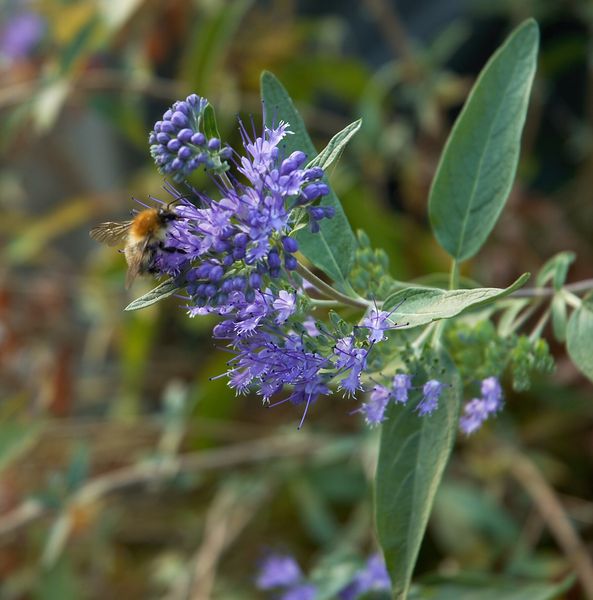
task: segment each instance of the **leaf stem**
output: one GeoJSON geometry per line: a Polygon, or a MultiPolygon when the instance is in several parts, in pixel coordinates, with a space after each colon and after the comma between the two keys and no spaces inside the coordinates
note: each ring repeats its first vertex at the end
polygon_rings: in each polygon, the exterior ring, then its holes
{"type": "Polygon", "coordinates": [[[453,258],[452,262],[449,281],[449,289],[452,290],[457,289],[459,284],[459,264],[457,260],[453,258]]]}
{"type": "Polygon", "coordinates": [[[416,350],[420,350],[424,345],[430,336],[432,331],[436,326],[436,322],[434,321],[427,325],[416,339],[412,343],[412,347],[416,350]]]}
{"type": "Polygon", "coordinates": [[[224,184],[226,188],[230,190],[234,188],[229,178],[225,172],[223,172],[218,175],[224,184]]]}
{"type": "Polygon", "coordinates": [[[541,305],[543,301],[542,300],[538,300],[530,306],[519,316],[514,320],[508,328],[509,334],[513,333],[519,329],[527,320],[533,316],[533,315],[541,305]]]}
{"type": "Polygon", "coordinates": [[[555,540],[574,568],[581,583],[586,599],[593,599],[593,563],[586,545],[579,536],[559,498],[557,493],[548,483],[534,462],[523,453],[517,451],[509,450],[507,460],[510,473],[520,486],[527,492],[555,540]]]}
{"type": "Polygon", "coordinates": [[[309,302],[311,303],[313,307],[332,307],[341,306],[342,302],[336,300],[330,299],[324,300],[326,299],[309,298],[309,302]]]}
{"type": "Polygon", "coordinates": [[[367,301],[368,300],[352,298],[343,294],[319,278],[306,267],[300,263],[297,264],[297,272],[306,280],[326,296],[346,305],[361,309],[366,309],[372,304],[367,301]]]}
{"type": "Polygon", "coordinates": [[[538,321],[529,337],[530,341],[534,341],[540,336],[542,331],[546,324],[551,314],[551,308],[548,308],[542,315],[538,321]]]}

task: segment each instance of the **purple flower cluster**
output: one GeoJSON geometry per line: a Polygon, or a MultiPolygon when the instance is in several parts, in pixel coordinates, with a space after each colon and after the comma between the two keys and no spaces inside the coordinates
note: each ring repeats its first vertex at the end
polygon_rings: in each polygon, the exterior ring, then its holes
{"type": "Polygon", "coordinates": [[[207,100],[195,94],[191,94],[185,101],[176,101],[164,114],[161,120],[155,123],[153,131],[149,134],[150,152],[161,173],[171,176],[174,181],[180,182],[186,179],[191,173],[202,165],[211,170],[220,171],[225,171],[228,167],[225,161],[231,158],[232,150],[228,147],[221,147],[220,139],[213,137],[208,139],[202,130],[204,112],[208,104],[207,100]]]}
{"type": "Polygon", "coordinates": [[[236,164],[238,172],[246,179],[247,183],[225,176],[218,183],[220,198],[216,200],[193,189],[189,195],[195,204],[172,188],[168,188],[173,195],[177,204],[175,211],[178,218],[170,225],[167,242],[168,252],[159,252],[154,262],[157,271],[175,275],[184,269],[192,304],[199,308],[206,307],[216,310],[225,304],[231,292],[242,292],[248,296],[266,285],[268,279],[278,278],[284,272],[297,269],[297,261],[294,255],[298,249],[298,243],[290,234],[307,216],[312,230],[318,229],[318,220],[333,216],[334,208],[311,205],[330,190],[321,180],[324,173],[319,167],[303,168],[306,158],[304,153],[297,150],[282,160],[278,144],[290,132],[286,123],[280,123],[276,128],[265,128],[262,136],[251,140],[242,125],[241,132],[247,154],[236,164]]]}
{"type": "MultiPolygon", "coordinates": [[[[412,388],[412,376],[408,374],[397,374],[393,377],[391,387],[376,384],[370,394],[367,402],[363,403],[358,412],[362,412],[368,425],[373,426],[380,424],[385,420],[385,414],[390,401],[399,404],[407,404],[409,396],[409,392],[412,388]]],[[[431,414],[437,408],[439,398],[447,384],[431,378],[422,387],[423,394],[422,398],[416,407],[417,412],[422,416],[431,414]]]]}
{"type": "Polygon", "coordinates": [[[460,421],[460,428],[467,436],[478,430],[489,417],[499,412],[502,407],[502,389],[498,378],[492,376],[485,379],[481,382],[481,397],[473,399],[464,405],[464,411],[460,421]]]}
{"type": "MultiPolygon", "coordinates": [[[[282,594],[278,598],[282,600],[315,600],[317,596],[317,589],[314,585],[306,581],[298,564],[294,558],[288,555],[270,555],[262,563],[256,579],[256,584],[259,590],[282,590],[282,594]]],[[[356,573],[353,578],[338,594],[339,600],[356,600],[369,592],[378,591],[389,591],[391,587],[391,581],[383,560],[379,555],[373,555],[368,560],[365,566],[356,573]]]]}
{"type": "Polygon", "coordinates": [[[217,339],[225,339],[236,356],[229,364],[229,385],[241,394],[254,387],[265,403],[269,403],[272,396],[283,390],[285,386],[290,386],[291,392],[288,397],[272,406],[286,402],[296,405],[305,405],[301,426],[309,408],[319,397],[330,393],[330,385],[334,380],[346,394],[353,394],[362,387],[361,376],[365,368],[368,354],[373,345],[364,334],[336,337],[324,330],[327,337],[334,337],[333,350],[328,351],[316,344],[316,338],[320,333],[315,322],[309,324],[310,334],[304,326],[300,334],[290,328],[291,324],[286,322],[295,314],[297,307],[295,294],[284,289],[274,293],[269,289],[254,292],[249,298],[243,292],[234,292],[228,299],[227,307],[223,312],[226,318],[213,329],[213,336],[217,339]]]}

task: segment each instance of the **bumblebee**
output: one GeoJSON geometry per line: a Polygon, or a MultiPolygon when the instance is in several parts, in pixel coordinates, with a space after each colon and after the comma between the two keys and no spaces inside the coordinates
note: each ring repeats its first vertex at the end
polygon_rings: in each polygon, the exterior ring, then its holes
{"type": "Polygon", "coordinates": [[[133,219],[122,222],[108,222],[102,223],[90,230],[89,236],[98,242],[113,246],[125,241],[124,253],[128,267],[126,279],[126,288],[129,288],[137,276],[154,272],[154,260],[158,250],[167,250],[164,243],[168,229],[170,223],[179,217],[168,206],[164,208],[150,208],[140,211],[133,219]]]}

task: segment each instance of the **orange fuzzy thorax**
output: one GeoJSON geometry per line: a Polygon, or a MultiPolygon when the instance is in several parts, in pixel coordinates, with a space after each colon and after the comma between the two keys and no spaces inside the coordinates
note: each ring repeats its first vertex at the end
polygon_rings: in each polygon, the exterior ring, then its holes
{"type": "Polygon", "coordinates": [[[162,221],[158,209],[146,209],[137,214],[132,223],[130,229],[129,236],[132,241],[138,240],[146,237],[147,236],[157,237],[162,227],[162,221]]]}

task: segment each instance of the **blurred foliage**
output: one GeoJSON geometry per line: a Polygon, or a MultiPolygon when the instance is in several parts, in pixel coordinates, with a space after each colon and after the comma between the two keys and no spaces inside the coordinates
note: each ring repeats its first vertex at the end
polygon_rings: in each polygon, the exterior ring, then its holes
{"type": "MultiPolygon", "coordinates": [[[[258,558],[271,548],[292,551],[307,569],[339,549],[364,554],[373,549],[370,482],[376,458],[376,432],[365,430],[350,413],[353,404],[336,397],[316,407],[302,432],[296,432],[297,416],[287,408],[264,411],[252,397],[234,398],[222,380],[207,381],[223,371],[227,355],[212,348],[210,318],[187,319],[176,297],[134,315],[121,312],[130,299],[151,288],[151,281],[138,281],[129,298],[124,290],[124,258],[89,241],[87,230],[99,220],[123,218],[134,205],[130,197],[162,196],[161,181],[148,155],[147,132],[168,104],[194,90],[215,104],[223,139],[237,141],[235,113],[259,115],[258,79],[262,68],[275,72],[298,103],[319,148],[344,125],[362,115],[363,128],[330,176],[355,230],[363,227],[388,257],[395,280],[413,280],[425,272],[447,270],[446,258],[428,232],[426,199],[440,151],[475,75],[511,27],[529,15],[538,19],[542,30],[542,53],[524,141],[521,168],[508,208],[481,256],[468,265],[466,275],[501,288],[524,271],[536,271],[551,256],[564,248],[577,254],[570,279],[590,278],[593,261],[593,12],[590,0],[510,2],[400,2],[381,0],[315,3],[309,0],[208,0],[152,2],[145,0],[5,0],[0,7],[1,236],[0,299],[0,598],[257,598],[252,582],[258,558]],[[24,50],[8,43],[22,13],[35,13],[42,25],[24,50]]],[[[532,458],[560,498],[580,534],[591,548],[593,531],[591,387],[560,354],[556,375],[538,378],[520,400],[509,390],[505,414],[473,439],[459,441],[420,556],[419,573],[436,569],[446,577],[486,571],[560,583],[572,569],[525,485],[500,458],[509,444],[532,458]]],[[[565,598],[580,598],[579,585],[571,584],[565,598]]],[[[562,336],[562,315],[556,315],[557,335],[562,336]]]]}

